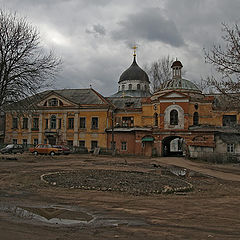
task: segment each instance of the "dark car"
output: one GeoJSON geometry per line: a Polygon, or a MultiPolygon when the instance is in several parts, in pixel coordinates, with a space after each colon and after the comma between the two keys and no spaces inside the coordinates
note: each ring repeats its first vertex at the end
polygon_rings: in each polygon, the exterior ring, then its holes
{"type": "Polygon", "coordinates": [[[54,145],[53,147],[60,149],[62,149],[62,153],[65,155],[67,155],[71,153],[71,151],[69,147],[64,145],[54,145]]]}
{"type": "Polygon", "coordinates": [[[22,145],[14,144],[10,144],[8,145],[0,150],[0,151],[2,154],[9,153],[9,154],[14,153],[12,154],[21,153],[21,155],[24,151],[24,149],[22,145]]]}

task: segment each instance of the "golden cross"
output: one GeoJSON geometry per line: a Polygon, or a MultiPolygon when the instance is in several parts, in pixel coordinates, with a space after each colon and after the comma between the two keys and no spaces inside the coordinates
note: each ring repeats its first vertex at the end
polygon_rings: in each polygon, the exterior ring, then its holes
{"type": "Polygon", "coordinates": [[[136,56],[136,52],[137,46],[136,45],[131,48],[134,50],[134,56],[136,56]]]}

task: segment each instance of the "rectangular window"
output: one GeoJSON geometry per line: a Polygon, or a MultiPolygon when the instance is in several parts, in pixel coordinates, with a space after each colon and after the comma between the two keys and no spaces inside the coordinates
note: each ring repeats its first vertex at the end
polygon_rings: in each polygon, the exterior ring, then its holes
{"type": "Polygon", "coordinates": [[[21,128],[25,129],[28,129],[28,118],[23,118],[23,127],[21,128]]]}
{"type": "Polygon", "coordinates": [[[98,129],[98,117],[93,117],[92,120],[92,126],[91,124],[92,128],[93,129],[98,129]]]}
{"type": "Polygon", "coordinates": [[[34,139],[32,140],[34,140],[33,145],[34,143],[34,146],[38,145],[38,139],[36,138],[34,139]]]}
{"type": "Polygon", "coordinates": [[[230,153],[234,153],[234,144],[227,144],[227,152],[230,153]]]}
{"type": "Polygon", "coordinates": [[[127,142],[121,142],[121,150],[126,151],[127,149],[127,142]]]}
{"type": "Polygon", "coordinates": [[[38,130],[39,128],[39,118],[33,118],[33,130],[38,130]]]}
{"type": "Polygon", "coordinates": [[[134,117],[122,117],[122,126],[125,127],[133,127],[134,125],[134,117]]]}
{"type": "Polygon", "coordinates": [[[84,149],[85,145],[85,141],[84,140],[80,140],[79,143],[79,147],[83,147],[84,149]]]}
{"type": "Polygon", "coordinates": [[[44,139],[44,144],[47,144],[47,139],[44,139]]]}
{"type": "Polygon", "coordinates": [[[45,119],[45,129],[48,129],[48,119],[45,119]]]}
{"type": "Polygon", "coordinates": [[[71,147],[73,146],[73,140],[67,140],[67,145],[71,147]]]}
{"type": "Polygon", "coordinates": [[[17,144],[17,139],[13,139],[13,144],[17,144]]]}
{"type": "Polygon", "coordinates": [[[93,150],[98,147],[98,141],[91,141],[91,149],[93,149],[93,150]]]}
{"type": "Polygon", "coordinates": [[[85,129],[86,127],[86,118],[84,117],[80,117],[80,129],[85,129]]]}
{"type": "Polygon", "coordinates": [[[18,127],[18,118],[13,118],[12,124],[12,128],[15,129],[19,128],[18,127]]]}
{"type": "Polygon", "coordinates": [[[22,142],[23,140],[23,145],[26,146],[27,146],[27,139],[23,139],[22,142]]]}
{"type": "Polygon", "coordinates": [[[237,121],[236,115],[223,115],[222,122],[223,126],[232,126],[236,125],[237,121]]]}
{"type": "Polygon", "coordinates": [[[68,118],[68,129],[74,129],[74,118],[68,118]]]}
{"type": "Polygon", "coordinates": [[[59,123],[58,128],[59,129],[63,128],[62,127],[62,119],[58,119],[59,122],[57,123],[59,123]]]}

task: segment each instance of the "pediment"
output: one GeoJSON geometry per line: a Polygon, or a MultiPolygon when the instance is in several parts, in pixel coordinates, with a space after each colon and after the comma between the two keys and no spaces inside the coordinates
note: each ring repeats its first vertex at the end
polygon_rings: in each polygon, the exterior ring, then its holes
{"type": "Polygon", "coordinates": [[[37,104],[37,106],[42,107],[69,107],[76,106],[76,104],[61,96],[53,92],[52,92],[37,104]]]}

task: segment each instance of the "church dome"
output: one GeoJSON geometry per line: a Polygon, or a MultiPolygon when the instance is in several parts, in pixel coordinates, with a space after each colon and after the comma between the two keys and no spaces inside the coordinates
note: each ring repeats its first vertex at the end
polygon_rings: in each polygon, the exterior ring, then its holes
{"type": "Polygon", "coordinates": [[[164,86],[162,90],[185,90],[192,91],[201,92],[199,88],[192,82],[188,80],[181,78],[173,78],[173,79],[167,82],[166,83],[164,86]]]}
{"type": "Polygon", "coordinates": [[[182,77],[181,70],[183,66],[181,62],[177,60],[173,62],[171,67],[172,69],[172,79],[165,83],[162,90],[175,90],[186,91],[201,92],[201,90],[192,82],[183,78],[182,77]]]}
{"type": "Polygon", "coordinates": [[[171,68],[176,67],[181,67],[182,69],[183,66],[181,62],[177,60],[173,62],[171,68]]]}
{"type": "Polygon", "coordinates": [[[120,83],[124,81],[135,80],[139,80],[145,82],[150,83],[149,78],[146,72],[139,67],[136,61],[136,57],[134,55],[134,59],[132,65],[126,70],[122,73],[119,79],[119,82],[117,83],[120,83]]]}

